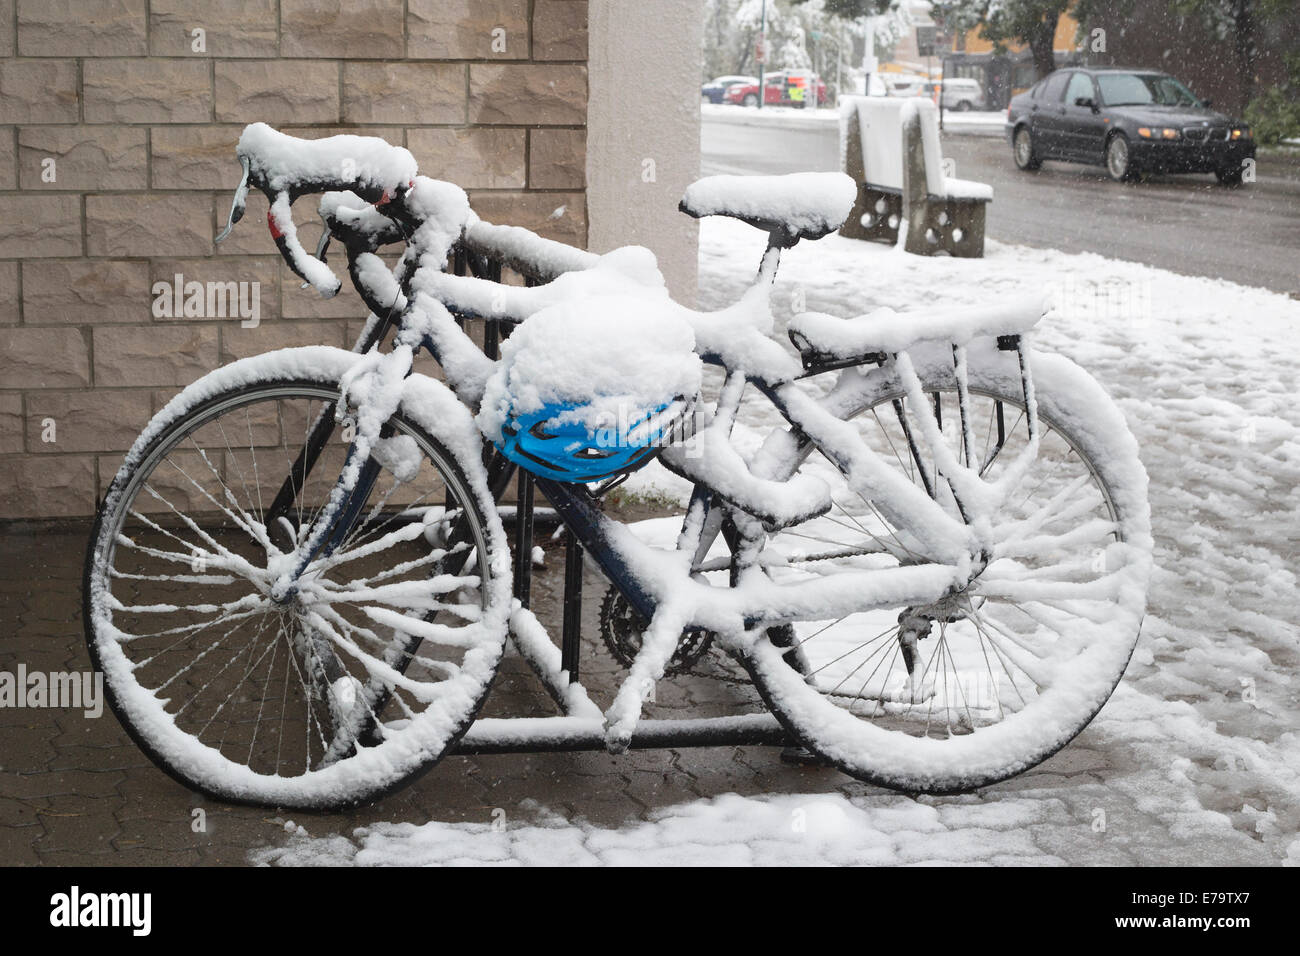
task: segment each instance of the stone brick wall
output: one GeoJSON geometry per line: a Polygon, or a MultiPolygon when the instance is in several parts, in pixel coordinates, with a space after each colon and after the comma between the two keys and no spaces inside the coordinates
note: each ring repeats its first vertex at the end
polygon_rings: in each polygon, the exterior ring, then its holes
{"type": "MultiPolygon", "coordinates": [[[[136,433],[176,390],[224,361],[292,344],[351,345],[365,311],[350,287],[331,301],[305,289],[283,265],[265,228],[265,201],[251,197],[247,217],[221,246],[213,244],[240,173],[233,151],[243,125],[259,119],[306,138],[348,131],[378,135],[412,150],[423,173],[462,184],[480,215],[582,245],[586,239],[587,1],[571,0],[0,0],[0,518],[89,515],[136,433]],[[240,318],[155,316],[153,286],[179,274],[187,281],[258,283],[259,325],[248,328],[240,318]]],[[[319,235],[312,202],[294,207],[305,245],[319,235]]]]}

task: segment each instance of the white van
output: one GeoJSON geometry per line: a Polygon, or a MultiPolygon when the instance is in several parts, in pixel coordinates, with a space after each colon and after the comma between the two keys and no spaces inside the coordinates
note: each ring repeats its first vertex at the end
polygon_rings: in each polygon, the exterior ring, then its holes
{"type": "Polygon", "coordinates": [[[889,90],[889,95],[902,97],[927,95],[926,88],[927,82],[924,77],[913,74],[888,73],[879,74],[889,90]]]}
{"type": "Polygon", "coordinates": [[[983,109],[985,105],[983,89],[977,79],[952,77],[943,79],[942,90],[942,105],[945,110],[965,111],[983,109]]]}

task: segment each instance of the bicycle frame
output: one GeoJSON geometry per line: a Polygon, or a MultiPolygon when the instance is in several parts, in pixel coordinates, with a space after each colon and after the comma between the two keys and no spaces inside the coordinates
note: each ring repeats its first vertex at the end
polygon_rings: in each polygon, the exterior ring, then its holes
{"type": "Polygon", "coordinates": [[[799,358],[774,339],[773,287],[784,248],[828,234],[849,204],[852,180],[837,173],[768,180],[707,179],[689,188],[680,208],[692,216],[733,215],[768,234],[757,277],[731,306],[701,314],[671,301],[651,253],[627,247],[601,257],[475,217],[461,188],[418,175],[410,153],[373,138],[332,138],[313,146],[255,123],[240,137],[245,173],[229,222],[250,182],[269,195],[268,225],[291,269],[327,297],[342,285],[324,254],[336,239],[370,316],[351,353],[323,346],[270,352],[213,372],[168,403],[136,441],[101,504],[86,558],[84,615],[89,646],[122,722],[163,769],[210,795],[307,808],[370,798],[450,753],[792,743],[859,779],[918,793],[964,791],[998,781],[1050,756],[1090,721],[1122,675],[1139,632],[1152,545],[1144,473],[1120,411],[1077,365],[1024,344],[1044,309],[1040,295],[962,310],[877,311],[849,319],[796,308],[787,332],[799,358]],[[692,487],[684,517],[629,526],[603,513],[599,499],[651,452],[692,487]],[[528,607],[538,489],[565,533],[563,632],[558,643],[528,607]],[[599,708],[578,678],[585,555],[603,575],[599,635],[622,670],[599,708]],[[541,681],[560,715],[478,718],[509,646],[541,681]],[[710,644],[720,649],[696,674],[723,683],[692,702],[728,716],[643,721],[658,680],[692,670],[710,644]],[[317,191],[326,231],[312,257],[293,231],[292,200],[317,191]],[[765,398],[784,421],[749,452],[751,418],[738,415],[747,391],[765,398]],[[1037,408],[1030,359],[1044,368],[1041,468],[1037,408]],[[425,350],[442,366],[436,379],[414,373],[425,350]],[[502,277],[505,265],[538,284],[532,291],[502,277]],[[396,268],[375,253],[403,242],[396,268]],[[665,393],[679,401],[645,424],[665,393]],[[577,475],[605,475],[603,483],[565,483],[577,475]],[[515,481],[518,509],[499,506],[515,481]],[[530,320],[500,352],[501,335],[530,320]],[[1016,415],[1007,438],[1002,404],[1016,415]]]}
{"type": "MultiPolygon", "coordinates": [[[[876,496],[885,515],[899,528],[943,526],[947,541],[929,541],[948,562],[860,572],[880,597],[879,603],[844,602],[842,586],[833,590],[803,583],[797,596],[786,585],[767,588],[770,601],[748,602],[722,599],[725,590],[696,580],[698,567],[719,533],[725,533],[735,553],[731,583],[741,580],[757,561],[757,550],[739,546],[762,532],[755,522],[725,507],[722,521],[709,519],[723,505],[713,487],[696,483],[677,550],[693,557],[670,588],[707,588],[709,611],[687,625],[733,634],[754,634],[812,608],[833,616],[890,606],[931,604],[958,590],[969,580],[971,559],[980,550],[964,524],[951,518],[933,499],[909,484],[896,486],[881,496],[878,484],[889,473],[875,453],[862,442],[847,443],[833,431],[840,421],[808,397],[796,380],[773,381],[729,369],[718,355],[703,355],[704,360],[723,369],[732,388],[724,387],[717,415],[733,420],[745,387],[752,385],[772,403],[801,439],[814,445],[845,471],[863,471],[863,489],[876,496]],[[746,534],[735,527],[737,522],[750,525],[746,534]]],[[[586,485],[561,483],[519,470],[520,507],[517,513],[516,594],[527,607],[534,486],[541,489],[572,539],[565,577],[573,579],[584,550],[643,619],[650,622],[664,598],[664,584],[651,585],[651,550],[597,509],[586,485]]],[[[313,530],[297,547],[295,569],[281,595],[291,595],[293,583],[318,555],[327,555],[360,519],[380,469],[371,458],[350,484],[344,472],[313,530]]],[[[305,478],[334,428],[329,408],[318,421],[273,508],[305,478]]],[[[563,668],[575,681],[578,673],[576,616],[566,596],[563,668]]],[[[499,501],[517,468],[493,449],[488,485],[499,501]]],[[[772,236],[754,285],[769,285],[774,280],[784,242],[772,236]]],[[[353,350],[364,353],[382,340],[393,323],[390,309],[385,320],[370,323],[353,350]]],[[[857,363],[825,363],[805,368],[804,378],[857,363]]],[[[397,324],[399,337],[409,326],[415,304],[410,302],[397,324]]],[[[439,344],[426,335],[419,344],[441,363],[439,344]]],[[[488,336],[485,350],[495,358],[495,340],[488,336]]],[[[356,445],[349,449],[349,462],[358,451],[356,445]]],[[[409,288],[409,275],[402,278],[402,288],[409,288]]]]}

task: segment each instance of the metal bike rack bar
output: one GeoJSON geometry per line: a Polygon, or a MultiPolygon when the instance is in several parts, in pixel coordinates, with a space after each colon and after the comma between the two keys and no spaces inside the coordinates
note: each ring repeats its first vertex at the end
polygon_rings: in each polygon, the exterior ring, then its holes
{"type": "Polygon", "coordinates": [[[582,594],[583,547],[572,534],[565,534],[566,554],[563,606],[562,653],[562,669],[567,672],[571,683],[579,683],[582,594]]]}
{"type": "MultiPolygon", "coordinates": [[[[607,749],[603,721],[598,719],[567,717],[542,718],[482,718],[476,721],[450,752],[459,755],[480,755],[509,753],[601,751],[607,749]]],[[[662,719],[643,719],[638,723],[630,744],[630,749],[644,749],[731,746],[793,746],[794,742],[774,716],[767,713],[710,718],[662,719]]]]}
{"type": "MultiPolygon", "coordinates": [[[[536,528],[564,528],[565,559],[559,670],[548,660],[545,645],[554,643],[539,632],[536,647],[520,646],[522,655],[565,715],[549,717],[497,717],[476,719],[450,753],[461,755],[598,751],[607,750],[604,720],[585,695],[580,682],[584,549],[580,535],[585,523],[578,521],[579,535],[566,525],[564,512],[554,507],[537,507],[538,480],[500,456],[485,452],[485,462],[489,467],[489,486],[499,502],[513,476],[517,482],[516,506],[500,506],[500,518],[512,534],[516,557],[513,582],[514,596],[526,610],[531,606],[532,556],[536,528]],[[565,689],[575,692],[585,708],[573,708],[574,695],[565,689]]],[[[644,719],[638,723],[629,746],[633,749],[739,746],[793,747],[795,741],[770,712],[706,718],[644,719]]],[[[490,254],[460,250],[452,265],[457,274],[473,274],[501,283],[504,261],[490,254]]],[[[488,318],[484,322],[483,351],[490,359],[499,359],[501,343],[513,328],[510,323],[488,318]]],[[[527,265],[510,263],[530,287],[555,277],[526,271],[527,265]]],[[[633,605],[644,603],[643,595],[633,595],[633,605]]],[[[544,495],[548,481],[539,482],[544,495]]]]}
{"type": "Polygon", "coordinates": [[[526,609],[530,606],[532,556],[533,542],[534,480],[532,475],[520,469],[517,473],[518,491],[518,508],[515,525],[516,555],[514,582],[514,595],[526,609]]]}

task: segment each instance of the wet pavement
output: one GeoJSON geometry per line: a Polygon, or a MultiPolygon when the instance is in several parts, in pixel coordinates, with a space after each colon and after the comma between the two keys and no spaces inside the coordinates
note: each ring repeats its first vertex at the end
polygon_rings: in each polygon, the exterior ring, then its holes
{"type": "MultiPolygon", "coordinates": [[[[80,864],[103,865],[243,864],[248,850],[280,842],[288,815],[271,810],[221,805],[190,792],[155,767],[131,741],[110,711],[92,719],[79,710],[3,708],[0,718],[0,864],[80,864]]],[[[378,803],[346,813],[295,816],[314,831],[344,832],[376,820],[421,823],[434,819],[452,822],[510,819],[533,802],[607,826],[642,817],[655,807],[728,792],[822,792],[859,786],[834,770],[785,765],[774,748],[712,748],[677,751],[641,751],[617,757],[602,753],[529,754],[447,758],[409,786],[378,803]]],[[[88,525],[11,525],[0,530],[0,670],[15,673],[21,663],[30,672],[87,671],[90,667],[81,624],[81,570],[88,525]]],[[[712,650],[696,674],[662,683],[648,715],[696,716],[753,710],[755,697],[736,666],[712,650]]],[[[600,574],[588,569],[584,607],[584,677],[598,702],[609,701],[621,669],[599,639],[597,617],[603,589],[600,574]]],[[[508,654],[483,714],[553,713],[550,700],[519,657],[508,654]]],[[[547,626],[559,632],[558,599],[563,577],[563,544],[538,536],[547,558],[534,575],[534,608],[547,626]]]]}
{"type": "MultiPolygon", "coordinates": [[[[110,711],[91,719],[80,710],[0,708],[0,865],[243,865],[250,850],[283,844],[290,818],[317,834],[347,833],[372,822],[526,822],[540,810],[607,828],[652,818],[657,809],[724,794],[886,794],[831,769],[783,762],[777,747],[734,747],[636,751],[615,757],[602,752],[493,755],[446,758],[408,786],[377,803],[342,813],[314,814],[222,805],[187,790],[154,766],[129,738],[110,711]]],[[[80,622],[81,571],[87,525],[28,525],[0,527],[0,671],[87,671],[90,665],[80,622]]],[[[755,710],[756,696],[739,668],[713,648],[692,674],[662,681],[647,717],[706,716],[755,710]]],[[[622,670],[599,638],[598,611],[604,588],[600,574],[589,567],[585,576],[582,676],[597,703],[609,702],[622,670]]],[[[483,712],[495,716],[553,713],[549,699],[520,658],[509,651],[483,712]]],[[[563,544],[539,532],[546,562],[534,570],[533,605],[543,623],[558,635],[563,544]]],[[[1073,746],[1010,786],[1014,789],[1078,775],[1079,782],[1095,783],[1103,757],[1088,745],[1087,731],[1073,746]]],[[[638,505],[624,510],[623,517],[642,517],[650,512],[638,505]]]]}

